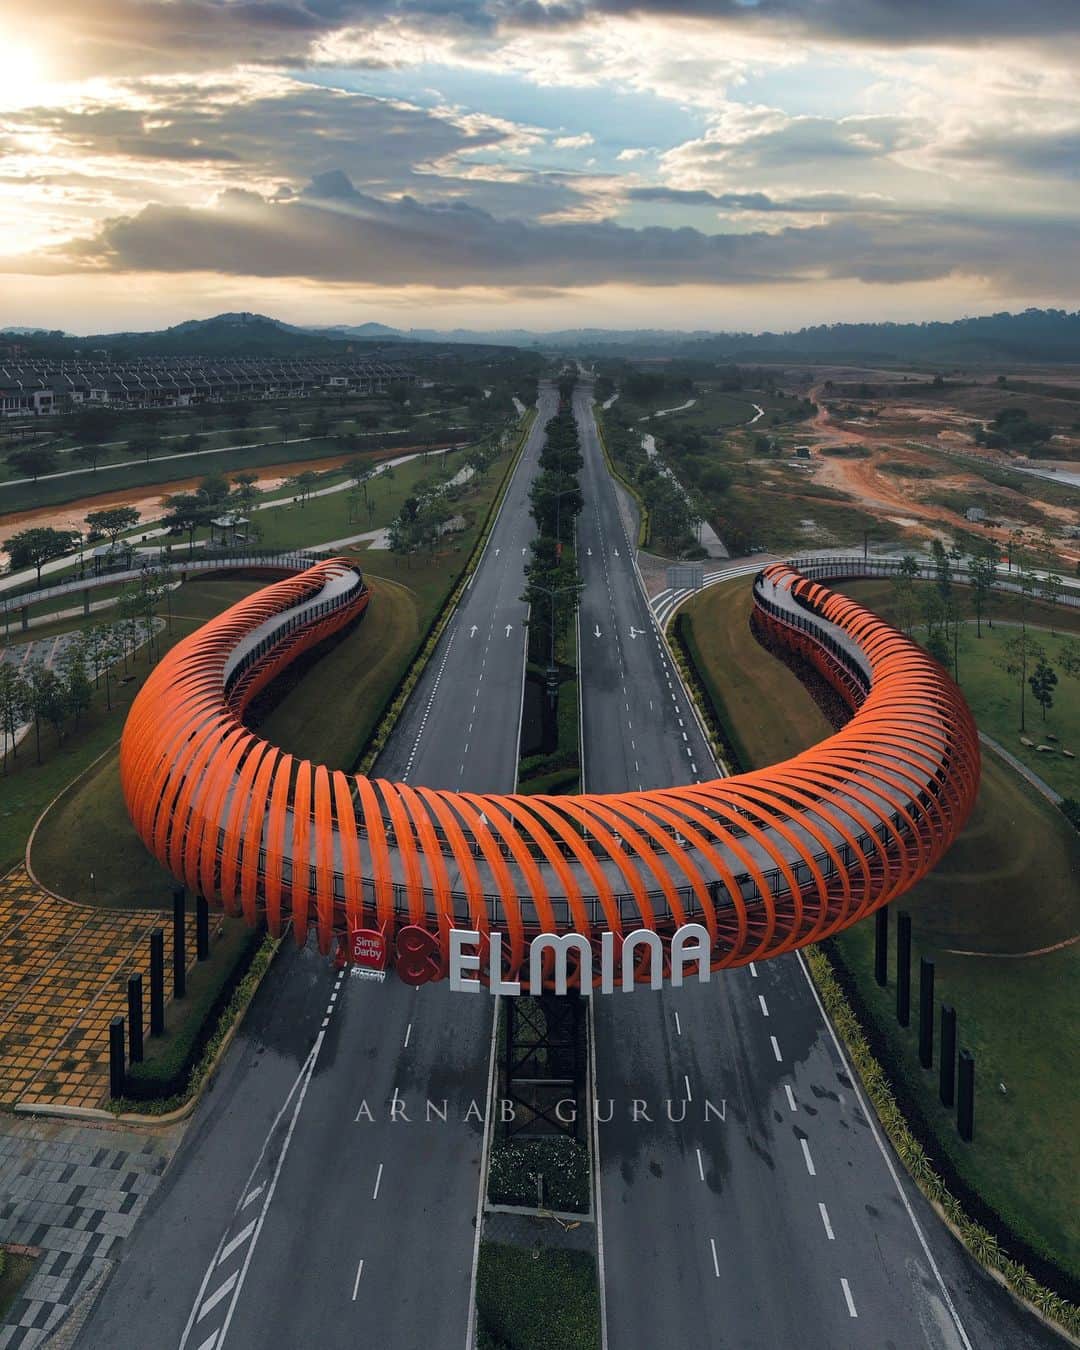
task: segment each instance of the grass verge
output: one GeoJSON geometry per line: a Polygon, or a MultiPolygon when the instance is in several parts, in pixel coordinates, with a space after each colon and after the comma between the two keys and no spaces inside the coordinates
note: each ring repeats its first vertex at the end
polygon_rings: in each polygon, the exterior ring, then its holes
{"type": "Polygon", "coordinates": [[[477,1343],[480,1350],[595,1350],[600,1345],[600,1314],[595,1258],[587,1252],[526,1249],[485,1241],[480,1244],[477,1280],[477,1343]]]}

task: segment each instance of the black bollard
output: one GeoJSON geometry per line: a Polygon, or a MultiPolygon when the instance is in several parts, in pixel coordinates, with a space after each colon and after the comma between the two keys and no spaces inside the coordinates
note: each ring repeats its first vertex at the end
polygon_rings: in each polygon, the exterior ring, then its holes
{"type": "Polygon", "coordinates": [[[127,984],[128,1010],[129,1057],[130,1063],[140,1063],[143,1059],[143,994],[141,973],[136,973],[129,976],[127,984]]]}
{"type": "Polygon", "coordinates": [[[162,1035],[165,1029],[164,1006],[164,931],[159,927],[151,931],[150,938],[150,1028],[152,1037],[162,1035]]]}
{"type": "Polygon", "coordinates": [[[897,928],[897,945],[896,968],[897,982],[896,1001],[897,1019],[900,1026],[908,1027],[910,1020],[911,929],[911,916],[901,911],[898,915],[897,928]]]}
{"type": "Polygon", "coordinates": [[[928,1070],[933,1065],[933,1029],[935,962],[926,958],[920,958],[919,990],[920,1003],[919,1012],[919,1057],[921,1065],[928,1070]]]}
{"type": "Polygon", "coordinates": [[[201,894],[196,897],[196,933],[197,959],[202,962],[209,958],[209,916],[208,903],[205,897],[201,894]]]}
{"type": "Polygon", "coordinates": [[[173,997],[177,999],[184,998],[186,991],[186,969],[185,892],[183,888],[176,888],[173,892],[173,997]]]}
{"type": "Polygon", "coordinates": [[[125,1079],[125,1019],[120,1014],[111,1018],[109,1035],[110,1091],[110,1098],[115,1100],[124,1097],[125,1079]]]}
{"type": "Polygon", "coordinates": [[[889,931],[888,912],[887,906],[876,910],[875,919],[875,977],[877,984],[881,987],[886,987],[887,981],[888,935],[889,931]]]}
{"type": "Polygon", "coordinates": [[[971,1051],[961,1050],[959,1054],[957,1105],[957,1124],[960,1137],[966,1142],[971,1142],[973,1134],[974,1094],[974,1079],[975,1061],[971,1051]]]}
{"type": "Polygon", "coordinates": [[[956,1030],[957,1022],[955,1008],[949,1005],[942,1005],[941,1010],[939,1095],[943,1106],[951,1108],[955,1100],[956,1048],[956,1030]]]}

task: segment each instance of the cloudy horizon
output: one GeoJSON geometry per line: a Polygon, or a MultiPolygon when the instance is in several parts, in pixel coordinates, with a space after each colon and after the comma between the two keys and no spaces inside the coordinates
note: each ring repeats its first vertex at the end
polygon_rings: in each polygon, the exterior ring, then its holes
{"type": "Polygon", "coordinates": [[[821,322],[949,318],[1036,305],[1075,306],[1080,147],[1080,7],[1068,0],[904,0],[484,0],[447,6],[443,0],[84,0],[6,0],[10,43],[0,61],[0,325],[30,324],[86,332],[161,326],[226,310],[256,310],[294,323],[386,323],[397,327],[783,329],[821,322]]]}

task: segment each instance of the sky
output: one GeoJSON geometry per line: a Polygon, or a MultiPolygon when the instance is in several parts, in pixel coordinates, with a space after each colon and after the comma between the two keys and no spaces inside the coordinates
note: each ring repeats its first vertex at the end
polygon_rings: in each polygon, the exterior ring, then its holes
{"type": "Polygon", "coordinates": [[[229,310],[254,310],[300,324],[384,322],[398,327],[780,329],[847,320],[948,318],[1042,305],[1076,308],[1080,286],[1080,0],[159,0],[0,0],[0,326],[26,324],[84,333],[155,327],[229,310]]]}

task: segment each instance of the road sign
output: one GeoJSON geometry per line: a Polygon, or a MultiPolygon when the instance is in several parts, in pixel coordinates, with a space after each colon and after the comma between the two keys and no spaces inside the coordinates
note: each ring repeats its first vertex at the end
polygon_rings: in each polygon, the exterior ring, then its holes
{"type": "Polygon", "coordinates": [[[372,970],[386,970],[388,958],[388,946],[384,932],[380,929],[352,929],[349,938],[349,955],[351,964],[372,970]]]}
{"type": "Polygon", "coordinates": [[[700,565],[680,565],[668,567],[667,572],[667,580],[668,588],[673,591],[698,590],[702,588],[704,580],[704,568],[700,565]]]}

